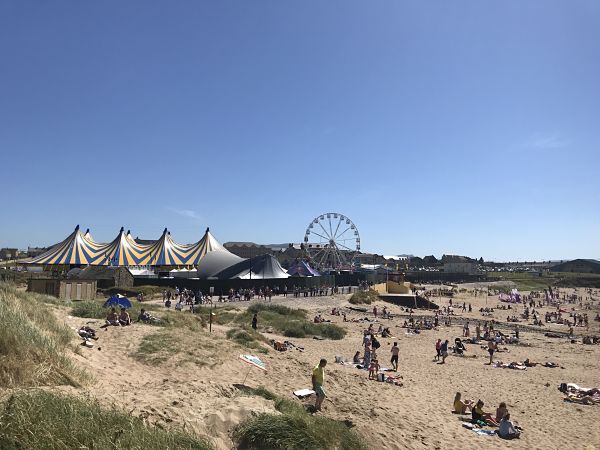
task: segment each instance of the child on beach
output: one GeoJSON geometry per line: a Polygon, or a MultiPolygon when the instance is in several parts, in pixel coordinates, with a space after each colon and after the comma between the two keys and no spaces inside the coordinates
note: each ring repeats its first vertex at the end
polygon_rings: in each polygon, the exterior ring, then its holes
{"type": "Polygon", "coordinates": [[[380,367],[378,363],[377,359],[373,359],[369,367],[369,380],[377,379],[377,375],[380,367]]]}
{"type": "Polygon", "coordinates": [[[434,357],[434,361],[439,361],[439,360],[441,356],[441,348],[442,344],[441,339],[438,339],[435,345],[436,351],[436,356],[434,357]]]}

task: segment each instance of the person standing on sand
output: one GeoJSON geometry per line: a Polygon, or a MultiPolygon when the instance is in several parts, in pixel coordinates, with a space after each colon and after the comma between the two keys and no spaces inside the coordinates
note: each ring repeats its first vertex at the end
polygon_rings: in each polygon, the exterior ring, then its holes
{"type": "Polygon", "coordinates": [[[322,358],[317,366],[313,369],[312,376],[312,381],[313,389],[316,394],[316,400],[315,407],[316,411],[321,411],[321,406],[326,396],[323,386],[324,382],[324,369],[327,363],[326,359],[322,358]]]}
{"type": "Polygon", "coordinates": [[[445,360],[448,355],[448,346],[449,342],[450,341],[446,340],[441,344],[441,349],[442,362],[437,364],[445,364],[445,360]]]}
{"type": "Polygon", "coordinates": [[[394,342],[394,343],[391,349],[392,356],[391,359],[392,369],[393,367],[394,372],[397,372],[398,368],[399,347],[397,342],[394,342]]]}
{"type": "Polygon", "coordinates": [[[490,340],[489,342],[488,340],[488,352],[490,356],[490,359],[488,365],[491,365],[493,361],[493,355],[494,353],[497,349],[497,345],[494,340],[490,340]]]}
{"type": "Polygon", "coordinates": [[[257,314],[256,312],[253,316],[252,321],[252,328],[255,330],[257,330],[257,314]]]}
{"type": "Polygon", "coordinates": [[[442,344],[441,339],[438,339],[435,345],[436,351],[436,355],[434,359],[434,361],[439,361],[439,360],[441,356],[441,348],[442,344]]]}

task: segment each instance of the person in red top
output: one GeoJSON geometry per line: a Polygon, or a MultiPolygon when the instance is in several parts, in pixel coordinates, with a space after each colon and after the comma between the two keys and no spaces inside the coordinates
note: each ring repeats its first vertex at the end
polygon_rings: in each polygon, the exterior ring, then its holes
{"type": "Polygon", "coordinates": [[[439,360],[441,356],[441,346],[442,344],[441,339],[438,339],[435,345],[437,355],[436,353],[436,355],[434,359],[435,361],[439,361],[439,360]]]}

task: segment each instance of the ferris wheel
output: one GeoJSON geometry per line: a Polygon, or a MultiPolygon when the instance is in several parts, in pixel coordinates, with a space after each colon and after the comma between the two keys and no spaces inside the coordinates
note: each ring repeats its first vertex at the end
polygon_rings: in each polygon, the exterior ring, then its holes
{"type": "Polygon", "coordinates": [[[356,225],[347,217],[338,213],[324,213],[311,221],[306,230],[304,238],[304,247],[313,266],[319,269],[336,269],[349,268],[355,256],[360,250],[360,236],[356,225]]]}

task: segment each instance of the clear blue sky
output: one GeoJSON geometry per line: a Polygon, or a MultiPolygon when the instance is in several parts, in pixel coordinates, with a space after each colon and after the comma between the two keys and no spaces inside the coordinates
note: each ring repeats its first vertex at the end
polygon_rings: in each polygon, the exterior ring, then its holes
{"type": "Polygon", "coordinates": [[[358,226],[365,252],[428,254],[456,253],[497,260],[600,257],[600,1],[582,1],[339,1],[189,1],[24,2],[0,1],[0,148],[2,167],[0,246],[49,245],[67,236],[76,224],[90,228],[97,241],[110,241],[123,225],[135,235],[156,239],[167,226],[176,240],[184,243],[198,240],[208,225],[220,241],[245,240],[263,243],[300,242],[312,217],[331,210],[348,215],[358,226]]]}

